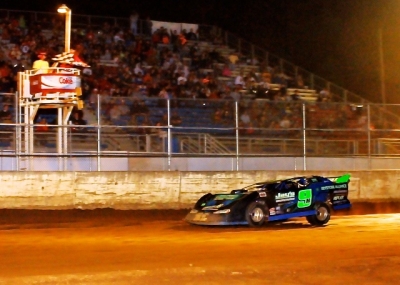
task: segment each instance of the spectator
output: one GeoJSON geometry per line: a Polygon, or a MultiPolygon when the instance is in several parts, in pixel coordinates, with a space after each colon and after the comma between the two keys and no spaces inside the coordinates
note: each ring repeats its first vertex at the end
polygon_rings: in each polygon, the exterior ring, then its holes
{"type": "Polygon", "coordinates": [[[150,113],[149,109],[143,100],[138,101],[140,100],[135,99],[130,109],[130,113],[132,122],[133,124],[138,125],[140,124],[140,121],[148,121],[149,117],[149,113],[150,113]]]}
{"type": "Polygon", "coordinates": [[[282,129],[287,129],[291,127],[291,122],[288,116],[284,116],[280,121],[279,123],[279,127],[282,129]]]}
{"type": "Polygon", "coordinates": [[[317,98],[318,102],[326,102],[331,100],[329,99],[331,99],[329,90],[327,88],[323,88],[319,93],[318,100],[317,98]]]}
{"type": "Polygon", "coordinates": [[[70,120],[71,124],[74,125],[79,126],[77,127],[72,127],[71,131],[78,132],[82,131],[85,129],[81,126],[86,125],[86,121],[83,118],[83,114],[79,112],[75,111],[72,113],[72,117],[70,120]]]}
{"type": "Polygon", "coordinates": [[[140,62],[136,64],[134,70],[134,74],[139,75],[139,74],[142,75],[144,73],[142,67],[141,68],[141,64],[140,62]]]}
{"type": "Polygon", "coordinates": [[[234,84],[238,87],[243,88],[245,85],[246,84],[243,76],[243,72],[241,70],[240,73],[236,76],[234,84]]]}
{"type": "Polygon", "coordinates": [[[93,88],[91,92],[90,93],[89,98],[89,102],[88,104],[90,109],[95,110],[97,109],[97,104],[98,100],[99,90],[97,88],[93,88]]]}
{"type": "Polygon", "coordinates": [[[243,110],[245,111],[241,114],[240,119],[240,120],[244,125],[245,127],[249,125],[251,121],[250,117],[247,110],[243,110]]]}
{"type": "Polygon", "coordinates": [[[168,126],[168,114],[166,113],[164,113],[161,119],[157,122],[156,126],[168,126]]]}
{"type": "Polygon", "coordinates": [[[230,69],[228,64],[225,64],[222,70],[222,76],[227,77],[231,77],[232,74],[231,69],[230,69]]]}
{"type": "Polygon", "coordinates": [[[167,100],[171,98],[170,97],[166,87],[163,87],[159,93],[158,95],[159,99],[158,103],[159,105],[159,107],[166,107],[167,105],[167,100]]]}
{"type": "Polygon", "coordinates": [[[152,28],[153,24],[149,16],[147,16],[144,22],[144,34],[147,36],[151,36],[152,34],[152,28]]]}
{"type": "Polygon", "coordinates": [[[118,105],[117,104],[113,104],[111,107],[111,109],[109,111],[109,118],[112,124],[117,125],[118,125],[121,119],[121,113],[118,105]]]}
{"type": "Polygon", "coordinates": [[[231,70],[235,70],[237,64],[239,60],[238,54],[234,52],[230,54],[228,58],[229,60],[230,66],[229,66],[231,70]]]}
{"type": "Polygon", "coordinates": [[[217,124],[222,123],[222,120],[223,110],[219,109],[217,109],[212,116],[212,118],[213,122],[217,124]]]}
{"type": "Polygon", "coordinates": [[[35,72],[37,73],[48,73],[49,68],[49,64],[47,60],[46,62],[46,52],[42,51],[41,50],[38,54],[38,60],[34,61],[32,68],[37,71],[35,72]]]}
{"type": "Polygon", "coordinates": [[[40,124],[36,127],[36,131],[41,132],[45,132],[49,131],[49,129],[47,121],[45,117],[43,117],[39,119],[38,124],[40,124]]]}
{"type": "Polygon", "coordinates": [[[196,41],[198,40],[198,36],[197,35],[193,30],[193,28],[190,28],[189,32],[187,33],[186,38],[187,40],[196,41]]]}
{"type": "Polygon", "coordinates": [[[0,122],[3,123],[12,123],[12,119],[11,121],[12,116],[11,111],[9,109],[9,105],[7,104],[3,104],[3,107],[1,111],[0,112],[0,122]]]}
{"type": "Polygon", "coordinates": [[[304,83],[304,81],[302,75],[298,74],[300,75],[297,75],[296,80],[295,87],[301,89],[305,89],[306,87],[304,83]]]}
{"type": "Polygon", "coordinates": [[[130,113],[130,110],[127,104],[126,103],[125,99],[120,99],[118,103],[118,105],[120,112],[121,116],[124,116],[130,113]]]}
{"type": "Polygon", "coordinates": [[[138,28],[137,24],[139,19],[139,14],[135,11],[133,11],[130,16],[129,18],[130,22],[130,30],[135,37],[138,33],[138,28]]]}
{"type": "Polygon", "coordinates": [[[179,115],[177,111],[173,111],[171,116],[170,121],[172,126],[180,126],[182,123],[182,119],[179,115]]]}
{"type": "Polygon", "coordinates": [[[232,91],[230,93],[230,97],[235,101],[239,101],[241,97],[241,93],[240,95],[239,90],[242,89],[238,86],[234,87],[232,87],[232,91]]]}

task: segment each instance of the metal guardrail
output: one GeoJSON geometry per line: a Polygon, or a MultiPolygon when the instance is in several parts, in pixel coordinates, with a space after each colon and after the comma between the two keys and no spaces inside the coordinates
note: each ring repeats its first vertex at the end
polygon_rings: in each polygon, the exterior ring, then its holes
{"type": "Polygon", "coordinates": [[[226,154],[234,154],[234,152],[230,149],[216,137],[209,134],[180,134],[173,136],[180,141],[180,146],[179,151],[189,154],[214,154],[212,155],[219,154],[217,155],[226,154]]]}
{"type": "MultiPolygon", "coordinates": [[[[15,117],[11,117],[7,123],[0,123],[0,150],[7,151],[7,155],[11,154],[25,156],[52,153],[56,147],[56,135],[59,128],[67,129],[68,156],[86,153],[96,156],[107,156],[124,153],[128,156],[141,155],[179,156],[192,155],[225,155],[243,156],[248,155],[269,156],[273,155],[286,156],[296,155],[325,156],[398,156],[400,152],[400,131],[398,122],[393,121],[389,124],[384,111],[378,117],[375,113],[383,106],[372,104],[358,106],[343,103],[287,102],[260,100],[244,100],[236,102],[232,100],[177,100],[172,104],[160,104],[159,98],[142,98],[149,108],[146,122],[143,116],[135,116],[135,122],[128,113],[113,121],[107,118],[107,111],[102,109],[101,97],[98,96],[98,110],[85,109],[86,117],[92,117],[85,125],[60,125],[48,123],[48,132],[34,132],[34,150],[25,149],[24,134],[26,123],[14,123],[20,121],[15,117]],[[183,122],[179,125],[162,123],[164,115],[171,116],[176,112],[183,122]],[[241,118],[245,109],[252,116],[251,124],[244,124],[241,118]],[[228,117],[214,117],[223,113],[228,117]]],[[[30,128],[35,130],[42,125],[37,118],[41,116],[57,123],[57,115],[48,115],[39,113],[30,128]]],[[[123,98],[124,105],[131,106],[133,98],[123,98]]],[[[400,105],[391,105],[393,112],[400,113],[400,105]]],[[[8,94],[4,96],[16,98],[16,94],[8,94]]],[[[0,100],[13,104],[0,96],[0,100]]]]}

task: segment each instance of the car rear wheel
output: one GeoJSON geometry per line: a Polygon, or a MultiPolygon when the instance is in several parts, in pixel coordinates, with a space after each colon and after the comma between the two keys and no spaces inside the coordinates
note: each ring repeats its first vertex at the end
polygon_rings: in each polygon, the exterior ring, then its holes
{"type": "Polygon", "coordinates": [[[246,209],[246,219],[249,225],[253,227],[259,227],[263,225],[267,219],[268,218],[266,206],[260,203],[256,202],[251,202],[246,209]]]}
{"type": "Polygon", "coordinates": [[[319,226],[321,226],[329,222],[331,216],[331,212],[329,206],[323,203],[321,204],[319,204],[316,208],[316,214],[309,216],[306,217],[307,221],[312,225],[319,226]]]}
{"type": "Polygon", "coordinates": [[[312,225],[316,224],[315,223],[315,215],[310,215],[312,216],[306,216],[306,220],[312,225]]]}

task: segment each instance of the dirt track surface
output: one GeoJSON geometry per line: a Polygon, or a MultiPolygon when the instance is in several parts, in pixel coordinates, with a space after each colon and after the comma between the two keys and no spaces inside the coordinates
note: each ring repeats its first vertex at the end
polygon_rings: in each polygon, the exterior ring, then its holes
{"type": "Polygon", "coordinates": [[[311,227],[303,218],[280,224],[269,224],[261,228],[235,227],[202,227],[189,225],[182,220],[187,211],[117,211],[108,209],[89,211],[50,211],[0,210],[0,284],[97,284],[101,285],[116,284],[315,284],[398,284],[400,277],[400,212],[400,203],[389,204],[356,204],[350,212],[335,214],[327,226],[319,228],[311,227]]]}

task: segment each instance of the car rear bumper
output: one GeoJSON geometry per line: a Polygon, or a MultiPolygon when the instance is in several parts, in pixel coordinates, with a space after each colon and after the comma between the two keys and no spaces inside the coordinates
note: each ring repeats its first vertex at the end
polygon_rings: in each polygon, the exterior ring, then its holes
{"type": "Polygon", "coordinates": [[[343,204],[335,205],[332,206],[333,210],[338,210],[349,209],[353,206],[351,205],[353,204],[347,203],[343,204]]]}

